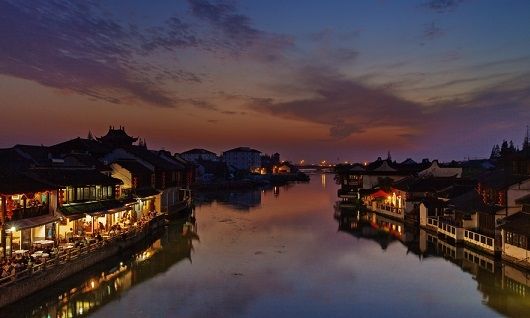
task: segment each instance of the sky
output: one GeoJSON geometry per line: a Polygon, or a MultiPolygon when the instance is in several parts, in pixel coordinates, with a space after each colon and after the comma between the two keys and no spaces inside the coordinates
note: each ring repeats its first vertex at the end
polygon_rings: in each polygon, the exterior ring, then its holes
{"type": "Polygon", "coordinates": [[[339,162],[372,160],[390,151],[395,160],[428,158],[446,160],[488,157],[493,145],[511,139],[517,145],[522,143],[530,117],[530,1],[428,0],[393,1],[387,0],[355,1],[274,0],[218,1],[214,0],[150,1],[117,0],[97,1],[34,1],[0,0],[0,142],[0,148],[18,144],[53,144],[79,136],[86,137],[89,130],[96,136],[104,135],[110,126],[123,126],[130,135],[145,138],[149,147],[181,152],[196,147],[218,152],[239,146],[249,146],[266,153],[280,152],[284,160],[312,162],[324,160],[339,162]]]}

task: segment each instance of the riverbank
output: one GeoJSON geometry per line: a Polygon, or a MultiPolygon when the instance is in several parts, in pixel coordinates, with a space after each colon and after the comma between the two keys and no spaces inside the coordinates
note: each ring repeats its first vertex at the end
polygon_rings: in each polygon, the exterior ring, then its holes
{"type": "Polygon", "coordinates": [[[85,246],[61,251],[54,256],[39,264],[33,266],[15,274],[1,279],[0,282],[0,293],[2,293],[2,297],[0,297],[0,307],[2,307],[26,297],[38,291],[53,285],[110,257],[116,255],[126,249],[132,248],[136,244],[140,243],[149,236],[159,231],[166,223],[166,216],[159,214],[141,226],[134,227],[118,235],[96,242],[91,243],[85,246]]]}

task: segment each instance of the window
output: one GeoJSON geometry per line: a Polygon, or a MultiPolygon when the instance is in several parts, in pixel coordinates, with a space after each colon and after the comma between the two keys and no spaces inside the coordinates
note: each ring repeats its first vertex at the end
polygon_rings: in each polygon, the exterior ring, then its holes
{"type": "Polygon", "coordinates": [[[527,249],[527,238],[525,235],[515,234],[517,233],[506,232],[506,243],[522,248],[527,249]]]}

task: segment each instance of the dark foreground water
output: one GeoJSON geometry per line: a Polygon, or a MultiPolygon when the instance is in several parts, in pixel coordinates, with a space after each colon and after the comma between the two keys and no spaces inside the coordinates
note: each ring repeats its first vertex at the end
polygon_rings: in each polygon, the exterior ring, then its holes
{"type": "Polygon", "coordinates": [[[196,219],[172,222],[164,232],[133,255],[122,255],[21,302],[0,311],[0,317],[318,317],[530,317],[530,275],[509,265],[496,262],[490,257],[462,247],[456,247],[438,240],[430,234],[369,213],[359,213],[348,208],[336,206],[336,186],[331,175],[314,175],[310,184],[299,184],[267,190],[200,195],[204,203],[195,209],[196,219]]]}

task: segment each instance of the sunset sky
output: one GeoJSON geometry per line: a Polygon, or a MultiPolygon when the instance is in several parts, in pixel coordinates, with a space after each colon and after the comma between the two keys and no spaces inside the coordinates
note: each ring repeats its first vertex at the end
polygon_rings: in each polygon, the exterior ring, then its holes
{"type": "Polygon", "coordinates": [[[90,129],[95,136],[105,134],[109,125],[124,126],[129,134],[146,138],[149,148],[163,148],[178,152],[198,147],[218,152],[239,146],[250,146],[267,153],[279,151],[284,159],[299,160],[363,161],[386,155],[389,150],[395,159],[439,158],[445,160],[488,156],[493,144],[509,138],[520,146],[530,119],[530,1],[427,0],[405,1],[376,0],[368,1],[324,1],[272,0],[218,1],[213,0],[163,1],[35,1],[0,1],[0,148],[20,143],[48,145],[79,136],[85,137],[90,129]]]}

